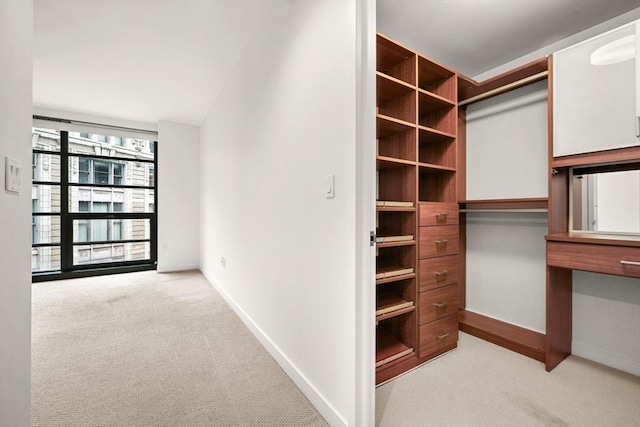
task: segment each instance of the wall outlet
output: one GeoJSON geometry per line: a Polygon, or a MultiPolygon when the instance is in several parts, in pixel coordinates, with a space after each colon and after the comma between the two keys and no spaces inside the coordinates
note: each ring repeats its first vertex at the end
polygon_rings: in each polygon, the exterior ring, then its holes
{"type": "Polygon", "coordinates": [[[221,262],[222,267],[225,268],[226,268],[226,258],[222,257],[220,262],[221,262]]]}
{"type": "Polygon", "coordinates": [[[21,185],[21,166],[19,161],[6,155],[5,160],[5,189],[12,192],[19,193],[21,185]]]}

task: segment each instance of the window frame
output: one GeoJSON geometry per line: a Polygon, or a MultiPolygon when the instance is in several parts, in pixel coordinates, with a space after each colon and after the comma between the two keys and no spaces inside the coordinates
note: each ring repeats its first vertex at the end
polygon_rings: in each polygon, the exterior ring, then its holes
{"type": "MultiPolygon", "coordinates": [[[[32,252],[43,246],[60,247],[60,270],[32,271],[32,281],[36,282],[79,277],[157,269],[157,220],[158,192],[157,179],[152,186],[126,185],[126,163],[133,161],[151,164],[157,174],[158,166],[157,139],[150,137],[155,149],[153,160],[145,159],[137,159],[70,152],[69,135],[72,131],[60,129],[60,152],[49,152],[60,156],[60,182],[51,183],[32,180],[33,184],[39,183],[60,186],[60,213],[32,213],[33,218],[44,215],[60,217],[60,244],[32,244],[32,252]],[[111,201],[108,212],[70,212],[69,205],[70,189],[73,187],[100,188],[105,187],[147,189],[153,190],[154,212],[123,212],[123,205],[118,212],[113,208],[118,202],[111,201]],[[93,248],[97,245],[123,245],[127,243],[145,243],[149,243],[149,257],[141,260],[98,262],[90,264],[74,264],[74,248],[80,246],[89,246],[93,248]],[[88,242],[74,242],[73,229],[74,221],[92,220],[103,219],[108,221],[107,240],[101,241],[92,240],[89,224],[87,233],[88,242]],[[114,239],[114,237],[122,237],[122,219],[149,219],[149,238],[141,239],[114,239]],[[86,159],[90,162],[88,174],[90,183],[70,182],[70,158],[86,159]],[[109,162],[109,183],[94,183],[94,160],[109,162]],[[119,223],[120,236],[114,236],[114,221],[119,223]],[[118,168],[114,165],[120,165],[120,175],[114,174],[118,168]],[[121,184],[115,183],[119,176],[121,184]]],[[[32,147],[32,153],[39,153],[44,151],[32,147]]],[[[80,159],[78,165],[78,182],[80,171],[80,159]]],[[[89,209],[92,210],[92,201],[89,201],[89,209]]],[[[106,134],[106,141],[113,137],[106,134]]]]}

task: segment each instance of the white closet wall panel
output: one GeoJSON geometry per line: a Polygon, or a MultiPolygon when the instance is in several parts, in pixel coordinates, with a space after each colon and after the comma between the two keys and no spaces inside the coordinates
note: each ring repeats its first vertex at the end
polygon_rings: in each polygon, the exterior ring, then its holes
{"type": "Polygon", "coordinates": [[[468,213],[466,227],[466,309],[471,311],[543,333],[545,332],[545,242],[544,237],[547,232],[547,214],[533,213],[468,213]]]}
{"type": "Polygon", "coordinates": [[[547,80],[543,81],[467,106],[467,163],[466,167],[467,185],[467,200],[548,197],[547,165],[548,141],[547,134],[547,80]]]}

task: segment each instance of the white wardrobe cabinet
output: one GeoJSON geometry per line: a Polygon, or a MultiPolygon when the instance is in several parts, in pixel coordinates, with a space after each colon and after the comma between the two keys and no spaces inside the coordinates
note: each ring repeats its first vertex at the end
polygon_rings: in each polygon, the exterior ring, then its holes
{"type": "Polygon", "coordinates": [[[640,145],[640,32],[640,20],[628,24],[555,53],[553,57],[553,96],[554,157],[565,156],[640,145]]]}

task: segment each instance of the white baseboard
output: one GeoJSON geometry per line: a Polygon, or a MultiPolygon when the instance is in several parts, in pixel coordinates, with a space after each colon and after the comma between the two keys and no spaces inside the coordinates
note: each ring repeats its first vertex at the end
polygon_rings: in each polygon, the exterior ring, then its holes
{"type": "Polygon", "coordinates": [[[608,366],[640,377],[640,361],[634,360],[607,352],[607,351],[574,341],[572,341],[572,347],[571,351],[574,355],[608,366]]]}
{"type": "Polygon", "coordinates": [[[183,271],[194,270],[199,270],[200,266],[196,264],[197,265],[191,265],[175,266],[158,264],[157,271],[159,273],[166,273],[183,271]]]}
{"type": "Polygon", "coordinates": [[[248,328],[279,365],[293,381],[310,402],[322,416],[329,425],[334,426],[348,426],[346,421],[297,368],[277,346],[243,310],[225,290],[222,286],[213,279],[204,269],[200,268],[201,272],[209,282],[220,294],[248,328]]]}

